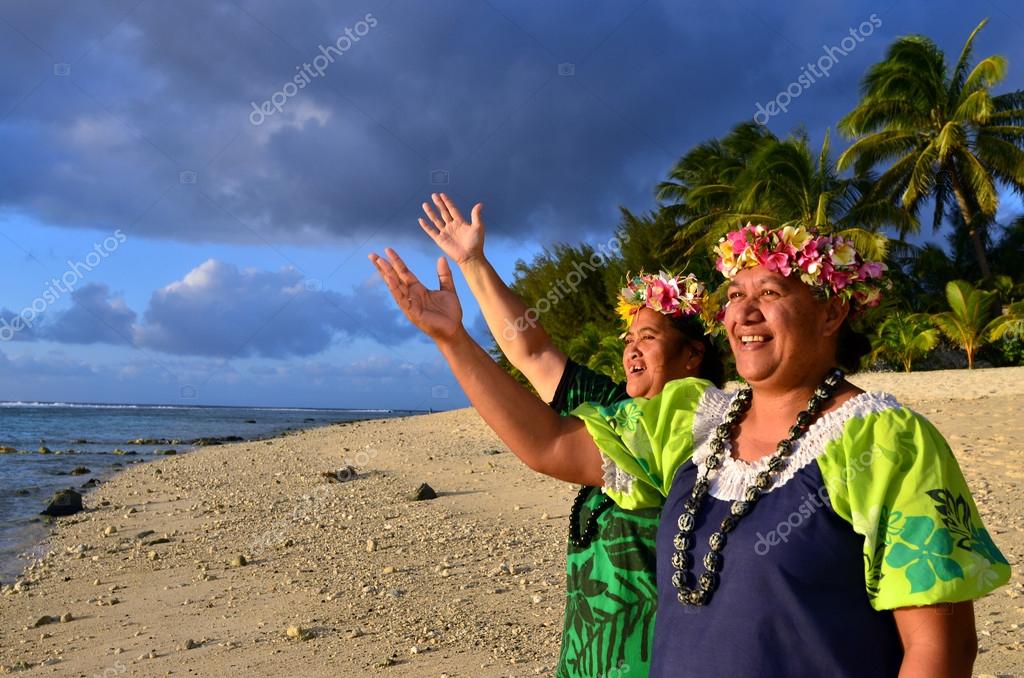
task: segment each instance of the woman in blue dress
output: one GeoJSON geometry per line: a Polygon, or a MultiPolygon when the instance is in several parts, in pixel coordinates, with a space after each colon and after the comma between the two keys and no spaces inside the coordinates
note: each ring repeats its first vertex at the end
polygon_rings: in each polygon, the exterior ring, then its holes
{"type": "Polygon", "coordinates": [[[799,230],[749,226],[732,233],[718,246],[719,268],[730,282],[723,326],[747,389],[727,394],[692,378],[669,382],[658,396],[631,399],[609,407],[584,405],[573,411],[577,419],[559,417],[506,376],[465,333],[447,266],[439,262],[440,291],[430,292],[396,260],[375,262],[405,315],[433,338],[480,415],[524,461],[537,470],[572,482],[599,485],[625,509],[665,503],[657,538],[658,607],[651,676],[970,676],[977,645],[972,601],[1008,581],[1009,566],[988,535],[948,445],[930,423],[886,394],[865,393],[846,380],[842,369],[856,364],[858,336],[850,330],[850,312],[878,301],[883,265],[864,260],[849,241],[799,230]]]}

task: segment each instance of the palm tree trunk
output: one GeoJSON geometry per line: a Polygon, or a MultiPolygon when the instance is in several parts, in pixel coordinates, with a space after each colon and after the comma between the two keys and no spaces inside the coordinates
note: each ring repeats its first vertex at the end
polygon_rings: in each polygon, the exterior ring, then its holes
{"type": "Polygon", "coordinates": [[[950,168],[949,173],[954,194],[963,219],[967,228],[968,232],[983,279],[987,280],[991,278],[991,271],[981,236],[973,222],[976,215],[972,214],[967,202],[957,173],[954,168],[950,168]]]}

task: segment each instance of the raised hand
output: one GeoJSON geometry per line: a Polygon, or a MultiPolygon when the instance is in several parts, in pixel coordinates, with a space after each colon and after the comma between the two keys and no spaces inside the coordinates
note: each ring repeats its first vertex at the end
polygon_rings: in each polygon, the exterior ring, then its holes
{"type": "Polygon", "coordinates": [[[466,222],[452,200],[445,193],[430,195],[437,208],[436,213],[427,202],[422,203],[422,207],[428,219],[419,218],[419,225],[434,241],[443,252],[454,260],[460,266],[475,258],[483,258],[484,226],[481,216],[483,205],[479,202],[471,209],[471,222],[466,222]]]}
{"type": "Polygon", "coordinates": [[[454,337],[462,328],[462,310],[455,288],[450,268],[445,257],[438,258],[437,267],[439,290],[428,290],[409,269],[396,252],[390,248],[386,248],[387,261],[373,252],[368,256],[377,269],[395,300],[405,315],[416,327],[437,341],[454,337]]]}

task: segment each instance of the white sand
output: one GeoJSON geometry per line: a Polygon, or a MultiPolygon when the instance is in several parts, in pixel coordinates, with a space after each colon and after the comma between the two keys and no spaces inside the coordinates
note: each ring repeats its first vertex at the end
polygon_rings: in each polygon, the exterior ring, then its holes
{"type": "MultiPolygon", "coordinates": [[[[470,409],[428,416],[326,427],[266,441],[207,448],[128,469],[86,497],[87,512],[65,519],[46,545],[49,554],[25,572],[21,592],[0,596],[0,666],[32,666],[25,675],[166,675],[353,676],[367,674],[423,676],[520,676],[551,672],[557,662],[564,592],[564,555],[568,512],[576,488],[532,473],[513,457],[470,409]],[[363,473],[350,483],[328,483],[320,474],[347,464],[358,465],[363,473]],[[411,503],[405,496],[425,481],[442,494],[438,500],[411,503]],[[73,621],[30,628],[42,615],[72,614],[73,621]],[[286,629],[293,624],[309,631],[309,640],[288,639],[286,629]],[[232,568],[231,560],[243,553],[251,563],[232,568]],[[145,545],[163,536],[169,543],[145,545]],[[137,540],[144,529],[155,533],[137,540]]],[[[889,391],[930,418],[950,440],[994,538],[1015,569],[1012,582],[976,604],[980,644],[976,674],[1024,675],[1024,587],[1020,572],[1024,557],[1023,368],[989,370],[859,375],[852,380],[864,389],[889,391]]]]}

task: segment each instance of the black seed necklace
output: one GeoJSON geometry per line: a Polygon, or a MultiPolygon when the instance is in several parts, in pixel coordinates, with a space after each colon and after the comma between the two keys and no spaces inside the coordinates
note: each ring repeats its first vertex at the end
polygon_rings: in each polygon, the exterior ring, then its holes
{"type": "Polygon", "coordinates": [[[570,541],[573,546],[583,549],[588,548],[596,535],[598,517],[614,503],[611,497],[605,496],[602,502],[595,507],[590,514],[582,534],[580,530],[580,515],[583,505],[593,489],[591,486],[584,485],[580,489],[573,503],[570,516],[570,541]]]}
{"type": "Polygon", "coordinates": [[[723,518],[718,531],[711,533],[708,542],[710,549],[703,558],[704,572],[698,577],[696,587],[686,585],[693,565],[691,551],[694,543],[695,516],[710,488],[710,474],[721,467],[727,441],[732,439],[738,421],[749,408],[752,400],[751,388],[740,391],[735,397],[721,424],[717,426],[710,444],[710,453],[705,461],[705,473],[695,481],[694,487],[677,521],[678,532],[674,540],[672,584],[677,590],[677,600],[686,605],[703,606],[708,604],[719,583],[723,559],[722,553],[727,540],[726,535],[734,529],[741,517],[749,513],[765,491],[771,487],[773,476],[784,468],[792,451],[793,444],[804,435],[821,410],[823,405],[831,399],[844,379],[844,371],[834,367],[823,382],[815,390],[805,410],[797,415],[796,422],[790,429],[788,437],[779,442],[775,452],[768,460],[767,469],[758,473],[753,483],[744,490],[743,498],[732,503],[729,515],[723,518]]]}

